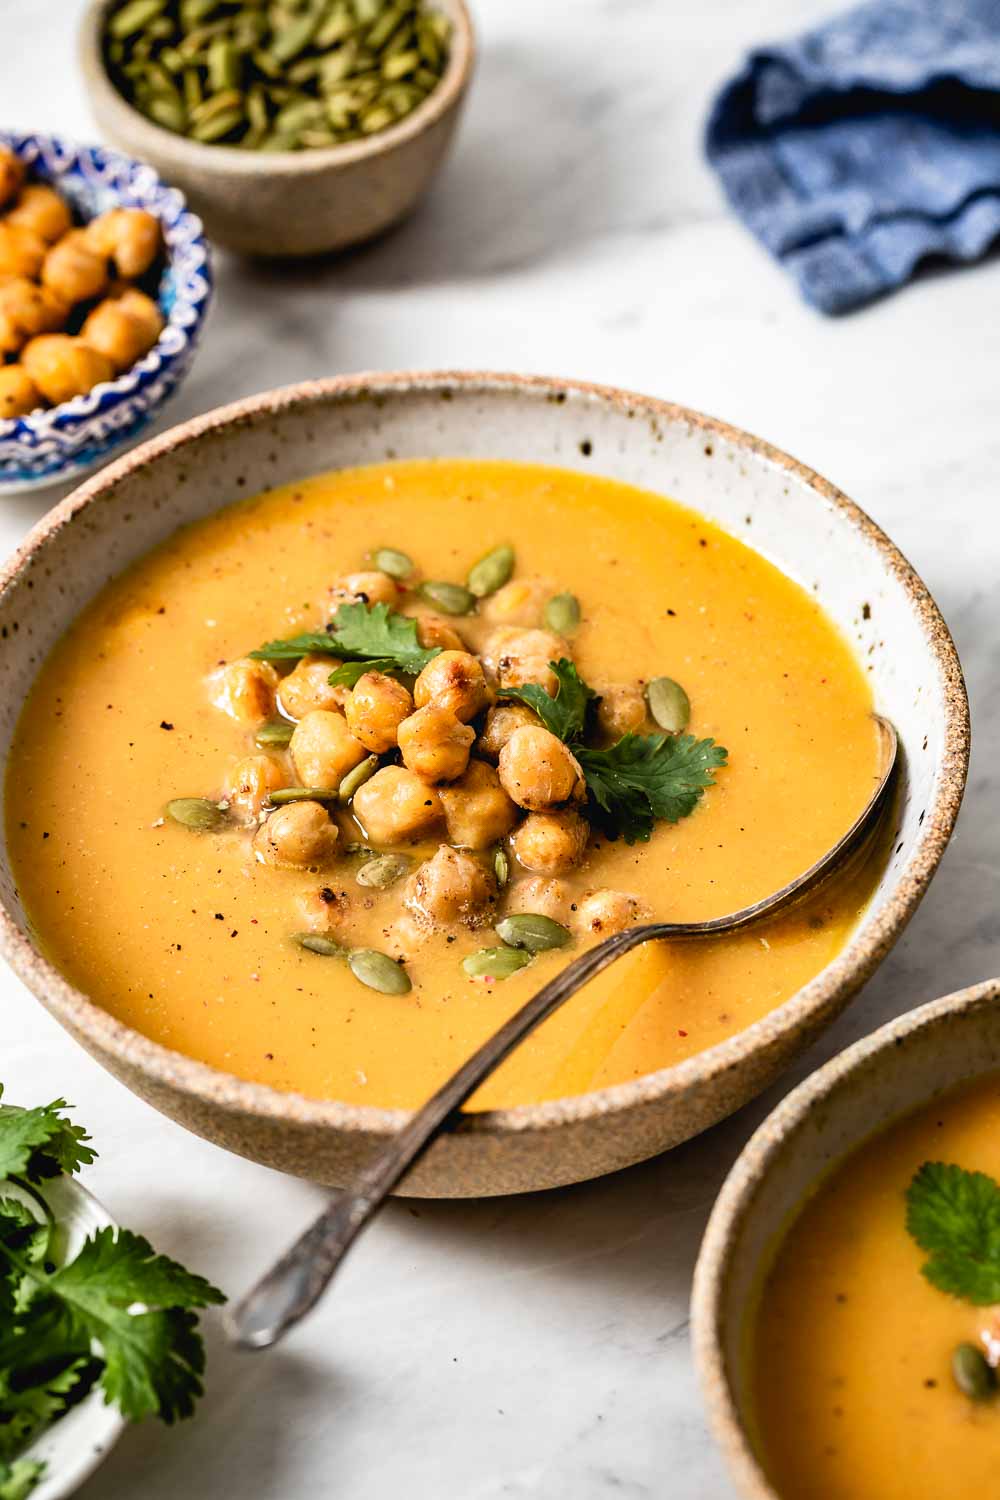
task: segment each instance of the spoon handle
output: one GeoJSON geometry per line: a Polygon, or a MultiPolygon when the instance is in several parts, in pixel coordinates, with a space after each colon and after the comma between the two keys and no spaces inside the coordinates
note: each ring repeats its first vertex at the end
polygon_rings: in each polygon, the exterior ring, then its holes
{"type": "Polygon", "coordinates": [[[378,1151],[361,1171],[352,1187],[337,1192],[327,1208],[257,1283],[224,1317],[230,1338],[242,1347],[261,1350],[274,1344],[315,1305],[356,1236],[418,1158],[485,1078],[494,1071],[529,1033],[557,1009],[585,983],[622,955],[653,937],[681,934],[686,924],[649,924],[626,929],[579,956],[543,987],[493,1035],[441,1087],[378,1151]]]}

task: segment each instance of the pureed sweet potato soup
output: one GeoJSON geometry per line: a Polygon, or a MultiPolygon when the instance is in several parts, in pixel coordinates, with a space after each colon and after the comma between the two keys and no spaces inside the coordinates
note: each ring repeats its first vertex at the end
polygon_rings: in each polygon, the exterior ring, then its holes
{"type": "MultiPolygon", "coordinates": [[[[327,474],[241,502],[175,536],[104,589],[50,656],[24,709],[8,764],[8,835],[19,887],[41,945],[66,976],[114,1015],[159,1042],[247,1079],[313,1095],[385,1106],[414,1106],[580,947],[642,917],[703,918],[739,908],[788,882],[837,840],[865,805],[878,771],[868,683],[846,644],[813,599],[754,552],[685,508],[619,484],[546,467],[426,460],[327,474]]],[[[711,944],[653,945],[619,962],[530,1038],[475,1098],[479,1108],[538,1101],[623,1081],[679,1061],[739,1031],[788,998],[841,949],[875,882],[871,866],[776,923],[711,944]]]]}
{"type": "Polygon", "coordinates": [[[946,1095],[880,1134],[840,1165],[805,1206],[783,1241],[764,1287],[752,1342],[752,1382],[761,1456],[775,1489],[786,1500],[954,1500],[955,1496],[996,1495],[1000,1424],[996,1369],[1000,1352],[1000,1080],[994,1075],[946,1095]]]}

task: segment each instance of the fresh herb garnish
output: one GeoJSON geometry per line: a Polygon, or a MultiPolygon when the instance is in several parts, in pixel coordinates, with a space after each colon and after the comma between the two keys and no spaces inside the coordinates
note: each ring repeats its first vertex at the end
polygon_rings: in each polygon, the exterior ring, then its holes
{"type": "Polygon", "coordinates": [[[220,1291],[170,1258],[157,1254],[147,1240],[125,1229],[102,1228],[89,1236],[73,1260],[53,1265],[58,1227],[41,1195],[29,1185],[62,1172],[72,1173],[95,1158],[86,1132],[61,1113],[68,1107],[62,1099],[33,1110],[0,1105],[0,1178],[10,1181],[6,1191],[0,1181],[0,1500],[24,1500],[42,1473],[39,1465],[17,1457],[27,1442],[100,1383],[106,1399],[134,1421],[154,1413],[167,1422],[190,1415],[203,1387],[204,1352],[195,1310],[225,1301],[220,1291]]]}
{"type": "Polygon", "coordinates": [[[930,1256],[921,1269],[925,1277],[940,1290],[980,1306],[1000,1303],[1000,1184],[985,1173],[966,1170],[955,1164],[928,1162],[919,1167],[906,1192],[906,1226],[912,1238],[930,1256]]]}
{"type": "MultiPolygon", "coordinates": [[[[253,658],[267,660],[293,660],[308,654],[326,654],[339,657],[346,663],[364,663],[357,675],[366,670],[393,670],[415,676],[440,652],[441,647],[423,648],[419,643],[416,619],[395,612],[385,603],[368,604],[357,602],[340,606],[325,632],[307,633],[288,639],[271,641],[250,653],[253,658]]],[[[339,668],[331,677],[331,682],[353,686],[353,664],[349,669],[339,668]]]]}
{"type": "Polygon", "coordinates": [[[590,749],[580,743],[585,731],[588,705],[599,696],[582,680],[570,660],[548,663],[558,682],[555,696],[534,683],[501,690],[500,696],[524,702],[537,714],[547,729],[571,746],[584,772],[589,793],[591,816],[609,838],[624,837],[627,843],[649,840],[656,819],[675,822],[691,813],[707,787],[714,785],[713,771],[727,764],[727,751],[710,739],[697,739],[689,734],[638,736],[629,733],[608,749],[590,749]]]}

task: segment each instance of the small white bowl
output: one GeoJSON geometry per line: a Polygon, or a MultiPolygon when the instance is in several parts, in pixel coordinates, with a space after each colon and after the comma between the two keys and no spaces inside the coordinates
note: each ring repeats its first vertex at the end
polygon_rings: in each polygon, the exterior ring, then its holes
{"type": "MultiPolygon", "coordinates": [[[[40,1481],[31,1492],[31,1500],[65,1500],[95,1471],[116,1443],[127,1424],[117,1408],[104,1402],[102,1389],[97,1385],[87,1397],[39,1435],[18,1457],[45,1464],[40,1481]]],[[[59,1260],[73,1259],[88,1236],[100,1228],[118,1227],[96,1198],[72,1178],[58,1177],[35,1188],[51,1207],[60,1229],[59,1260]]],[[[16,1198],[38,1215],[38,1204],[14,1183],[0,1183],[0,1195],[16,1198]]]]}

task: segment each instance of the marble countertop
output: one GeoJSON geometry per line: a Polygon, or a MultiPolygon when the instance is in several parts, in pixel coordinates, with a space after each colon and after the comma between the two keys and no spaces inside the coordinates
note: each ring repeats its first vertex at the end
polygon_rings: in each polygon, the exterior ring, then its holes
{"type": "MultiPolygon", "coordinates": [[[[895,1013],[1000,971],[1000,701],[997,697],[1000,425],[996,422],[1000,262],[924,278],[889,301],[839,322],[825,321],[799,303],[790,283],[727,213],[699,153],[709,95],[750,44],[797,29],[826,10],[822,0],[473,0],[482,40],[482,60],[456,153],[425,207],[395,236],[335,264],[269,269],[218,257],[218,302],[196,365],[167,422],[294,379],[367,368],[464,366],[568,374],[675,398],[760,433],[834,479],[887,529],[929,584],[954,632],[969,680],[976,741],[966,809],[932,889],[906,936],[859,999],[777,1090],[693,1144],[609,1180],[536,1197],[474,1203],[394,1203],[355,1253],[324,1309],[274,1354],[237,1356],[210,1325],[208,1394],[196,1422],[176,1432],[149,1423],[131,1432],[82,1493],[87,1500],[140,1491],[147,1500],[308,1500],[335,1493],[356,1500],[489,1500],[502,1496],[584,1500],[607,1496],[731,1497],[732,1492],[705,1428],[686,1340],[690,1276],[712,1197],[749,1132],[790,1083],[895,1013]]],[[[322,1191],[225,1155],[157,1115],[92,1063],[7,971],[0,973],[5,1038],[0,1075],[18,1101],[68,1094],[104,1153],[86,1179],[117,1216],[235,1291],[323,1204],[322,1191]]],[[[74,28],[83,0],[4,0],[0,22],[3,122],[97,138],[75,73],[74,28]]],[[[0,546],[8,552],[59,494],[0,501],[0,546]]]]}

